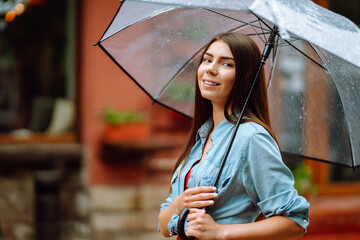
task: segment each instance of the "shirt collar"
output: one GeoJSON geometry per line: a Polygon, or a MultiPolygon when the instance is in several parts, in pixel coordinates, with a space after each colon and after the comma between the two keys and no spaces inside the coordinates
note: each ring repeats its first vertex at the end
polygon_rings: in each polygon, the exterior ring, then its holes
{"type": "Polygon", "coordinates": [[[197,133],[196,140],[197,142],[199,139],[206,140],[209,134],[213,127],[213,120],[211,116],[199,129],[197,133]]]}
{"type": "MultiPolygon", "coordinates": [[[[213,122],[212,115],[199,129],[196,136],[196,141],[198,141],[200,139],[204,141],[206,140],[209,134],[213,127],[213,122]]],[[[234,126],[236,126],[231,123],[225,118],[217,127],[212,135],[215,139],[218,134],[218,131],[220,135],[221,130],[224,126],[226,129],[229,124],[234,126]]],[[[251,119],[246,115],[245,116],[244,114],[243,119],[251,119]]],[[[235,114],[238,115],[240,114],[240,111],[236,111],[235,114]]]]}

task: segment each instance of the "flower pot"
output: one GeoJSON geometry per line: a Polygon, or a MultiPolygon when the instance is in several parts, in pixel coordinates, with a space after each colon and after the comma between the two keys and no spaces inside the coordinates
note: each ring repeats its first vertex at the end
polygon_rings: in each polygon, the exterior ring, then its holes
{"type": "Polygon", "coordinates": [[[150,135],[150,128],[148,123],[147,122],[135,123],[128,123],[124,124],[114,125],[107,124],[105,128],[104,137],[106,140],[111,141],[132,140],[147,139],[150,135]]]}

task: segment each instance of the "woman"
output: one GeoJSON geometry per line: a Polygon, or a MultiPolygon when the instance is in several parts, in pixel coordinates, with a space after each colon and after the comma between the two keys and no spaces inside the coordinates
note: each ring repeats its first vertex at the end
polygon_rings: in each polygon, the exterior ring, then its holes
{"type": "Polygon", "coordinates": [[[176,234],[178,217],[183,208],[190,208],[189,221],[186,234],[202,240],[211,239],[289,239],[302,237],[308,225],[309,204],[303,197],[299,196],[293,186],[293,177],[291,171],[283,164],[280,151],[271,130],[269,117],[266,86],[264,72],[261,72],[253,93],[245,112],[246,116],[239,128],[231,150],[221,173],[216,187],[212,187],[213,182],[236,122],[239,111],[242,107],[258,67],[261,55],[257,46],[248,36],[238,33],[223,33],[214,37],[206,47],[198,68],[195,101],[195,113],[192,132],[187,147],[177,163],[171,181],[171,194],[161,206],[159,217],[159,226],[163,235],[168,237],[176,234]],[[265,216],[264,220],[256,221],[260,214],[265,216]],[[202,210],[205,206],[209,211],[202,210]]]}

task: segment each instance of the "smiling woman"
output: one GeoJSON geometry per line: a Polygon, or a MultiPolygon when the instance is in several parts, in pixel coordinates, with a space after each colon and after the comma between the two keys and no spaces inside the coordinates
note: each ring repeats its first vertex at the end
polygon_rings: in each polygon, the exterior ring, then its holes
{"type": "Polygon", "coordinates": [[[186,234],[202,240],[219,239],[289,239],[301,237],[308,224],[309,204],[303,197],[299,196],[293,185],[294,179],[291,172],[283,162],[279,147],[270,126],[266,84],[263,70],[257,75],[261,54],[255,42],[245,35],[238,33],[223,33],[214,37],[205,48],[197,71],[195,101],[195,111],[190,139],[184,152],[176,163],[171,181],[171,194],[161,206],[159,217],[159,224],[162,234],[167,237],[178,233],[185,240],[181,230],[183,209],[190,209],[186,234]],[[239,128],[235,128],[235,124],[256,75],[258,77],[239,128]],[[230,141],[234,142],[223,166],[222,161],[230,141]],[[266,217],[263,221],[255,221],[262,214],[266,217]],[[236,130],[236,138],[230,138],[236,130]]]}

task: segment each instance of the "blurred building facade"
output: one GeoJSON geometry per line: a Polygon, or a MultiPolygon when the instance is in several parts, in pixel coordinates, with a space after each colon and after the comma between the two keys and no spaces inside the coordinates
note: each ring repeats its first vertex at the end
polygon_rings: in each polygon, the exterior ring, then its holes
{"type": "MultiPolygon", "coordinates": [[[[10,21],[1,18],[0,29],[0,213],[0,239],[44,239],[123,240],[161,239],[161,234],[157,232],[157,217],[160,205],[169,194],[169,184],[172,168],[186,143],[190,120],[157,105],[152,105],[148,96],[119,69],[99,48],[92,45],[98,41],[115,14],[120,4],[117,0],[106,1],[94,0],[81,1],[31,0],[24,1],[25,11],[10,21]],[[145,117],[142,126],[136,125],[137,129],[143,129],[144,133],[107,138],[108,124],[103,114],[106,107],[143,113],[145,117]]],[[[317,207],[309,229],[309,237],[320,236],[327,233],[335,234],[360,232],[358,203],[360,191],[360,182],[345,170],[319,163],[305,161],[312,170],[317,189],[315,198],[308,197],[317,207]],[[344,194],[346,207],[338,202],[344,200],[344,194]],[[343,173],[333,175],[334,171],[343,173]]],[[[349,17],[355,22],[360,23],[360,1],[352,0],[343,1],[320,0],[315,2],[349,17]]],[[[0,8],[7,9],[10,1],[0,1],[0,8]]]]}

